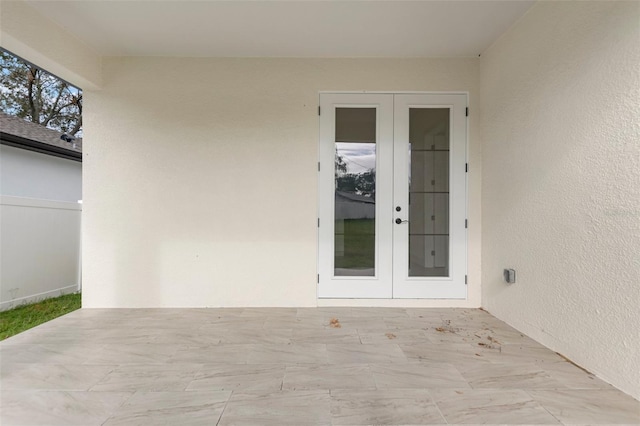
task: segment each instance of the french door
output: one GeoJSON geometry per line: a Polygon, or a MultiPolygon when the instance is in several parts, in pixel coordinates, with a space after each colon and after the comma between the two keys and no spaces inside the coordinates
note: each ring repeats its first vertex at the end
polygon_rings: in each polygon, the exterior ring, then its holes
{"type": "Polygon", "coordinates": [[[428,94],[322,93],[320,97],[319,240],[318,297],[326,298],[466,298],[466,111],[467,94],[428,94]]]}

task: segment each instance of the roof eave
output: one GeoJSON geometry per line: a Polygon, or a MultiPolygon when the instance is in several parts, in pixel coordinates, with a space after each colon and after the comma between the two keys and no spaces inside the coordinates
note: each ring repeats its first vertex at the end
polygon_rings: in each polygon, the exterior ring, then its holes
{"type": "Polygon", "coordinates": [[[3,132],[0,132],[0,143],[4,145],[16,147],[31,151],[67,159],[74,161],[82,162],[82,153],[80,152],[70,150],[21,137],[3,132]]]}

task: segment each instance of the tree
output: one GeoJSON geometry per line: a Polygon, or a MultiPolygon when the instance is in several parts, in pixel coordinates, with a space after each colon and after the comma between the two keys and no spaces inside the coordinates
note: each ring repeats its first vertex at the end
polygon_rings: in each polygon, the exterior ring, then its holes
{"type": "Polygon", "coordinates": [[[347,165],[342,156],[338,155],[337,150],[335,153],[335,177],[337,178],[342,175],[344,175],[347,171],[347,165]]]}
{"type": "Polygon", "coordinates": [[[31,64],[25,62],[8,52],[0,49],[0,62],[2,66],[2,71],[0,75],[0,109],[6,113],[75,136],[80,135],[82,124],[82,91],[77,88],[31,64]]]}
{"type": "Polygon", "coordinates": [[[355,193],[375,199],[375,169],[371,169],[361,173],[346,173],[336,178],[336,189],[339,191],[355,193]]]}

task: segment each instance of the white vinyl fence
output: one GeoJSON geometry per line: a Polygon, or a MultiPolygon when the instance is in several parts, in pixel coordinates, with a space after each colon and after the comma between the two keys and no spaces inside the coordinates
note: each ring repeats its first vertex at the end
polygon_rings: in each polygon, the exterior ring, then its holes
{"type": "Polygon", "coordinates": [[[81,216],[82,204],[76,203],[7,196],[0,196],[0,311],[34,301],[80,290],[81,280],[80,266],[81,216]]]}

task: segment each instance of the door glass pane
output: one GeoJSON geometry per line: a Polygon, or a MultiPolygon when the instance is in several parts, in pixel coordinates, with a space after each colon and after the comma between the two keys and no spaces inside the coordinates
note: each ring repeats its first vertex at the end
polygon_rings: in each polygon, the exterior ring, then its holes
{"type": "Polygon", "coordinates": [[[375,224],[376,150],[376,108],[336,108],[335,161],[335,199],[334,272],[335,276],[375,276],[375,224]]]}
{"type": "Polygon", "coordinates": [[[409,121],[409,235],[409,277],[442,276],[449,276],[449,114],[450,110],[446,108],[410,108],[409,121]]]}

